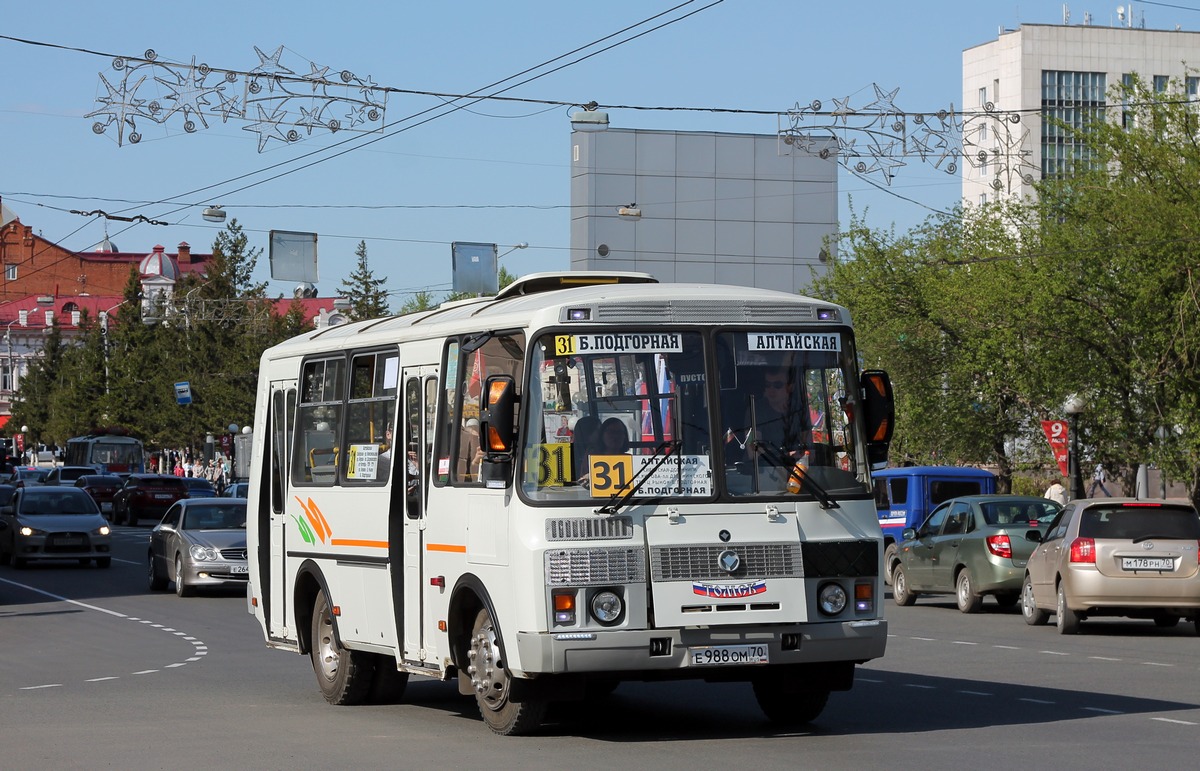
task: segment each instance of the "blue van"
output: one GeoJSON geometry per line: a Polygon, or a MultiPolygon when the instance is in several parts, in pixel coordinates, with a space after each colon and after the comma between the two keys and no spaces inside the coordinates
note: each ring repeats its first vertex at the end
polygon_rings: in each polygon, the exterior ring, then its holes
{"type": "Polygon", "coordinates": [[[901,540],[901,532],[906,528],[917,528],[937,504],[949,499],[967,495],[995,494],[996,478],[994,474],[984,469],[944,466],[912,466],[891,468],[873,472],[874,492],[879,521],[883,531],[886,549],[901,540]]]}

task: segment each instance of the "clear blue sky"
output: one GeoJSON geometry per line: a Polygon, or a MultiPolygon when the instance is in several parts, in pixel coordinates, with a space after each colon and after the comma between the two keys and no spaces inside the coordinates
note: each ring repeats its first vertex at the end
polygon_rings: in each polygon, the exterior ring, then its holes
{"type": "MultiPolygon", "coordinates": [[[[542,64],[519,80],[560,68],[503,94],[533,101],[605,104],[616,127],[774,134],[781,125],[774,115],[631,108],[691,107],[773,112],[819,100],[830,110],[838,98],[861,106],[874,98],[873,84],[890,93],[901,111],[928,112],[961,105],[961,50],[996,38],[999,27],[1062,22],[1063,2],[910,1],[699,0],[668,12],[683,0],[616,4],[538,0],[395,3],[319,2],[198,4],[135,0],[109,5],[73,1],[7,3],[0,34],[106,55],[0,40],[0,145],[3,149],[0,197],[40,234],[73,249],[88,249],[104,237],[104,223],[64,211],[98,209],[169,221],[169,226],[108,222],[108,233],[123,252],[190,242],[194,251],[207,252],[219,227],[201,220],[204,205],[221,203],[264,251],[256,277],[270,278],[265,249],[270,229],[318,232],[321,296],[333,295],[353,268],[355,246],[365,239],[372,270],[387,279],[395,309],[415,290],[449,291],[451,241],[530,245],[501,259],[514,274],[568,268],[570,107],[532,102],[483,101],[449,112],[442,98],[404,93],[388,94],[383,135],[315,130],[300,143],[266,142],[262,153],[250,122],[207,114],[208,128],[186,134],[179,114],[162,124],[139,118],[140,143],[117,145],[115,125],[102,136],[91,131],[100,100],[123,81],[109,54],[140,58],[152,48],[160,61],[206,64],[215,69],[254,70],[283,46],[278,62],[299,75],[348,72],[386,88],[465,95],[542,64]],[[692,15],[573,64],[580,57],[693,11],[692,15]],[[564,55],[665,11],[662,18],[561,59],[564,55]],[[153,203],[180,195],[178,204],[153,203]]],[[[844,171],[840,176],[839,215],[847,222],[850,202],[873,226],[908,228],[958,199],[960,179],[910,159],[886,193],[844,171]]],[[[1200,28],[1200,0],[1133,5],[1150,28],[1200,28]]],[[[1090,10],[1094,24],[1115,24],[1117,0],[1089,5],[1070,2],[1072,24],[1090,10]]],[[[151,79],[135,95],[167,102],[172,89],[151,79]]],[[[295,282],[271,282],[271,292],[290,294],[295,282]]],[[[242,80],[225,93],[244,97],[242,80]]]]}

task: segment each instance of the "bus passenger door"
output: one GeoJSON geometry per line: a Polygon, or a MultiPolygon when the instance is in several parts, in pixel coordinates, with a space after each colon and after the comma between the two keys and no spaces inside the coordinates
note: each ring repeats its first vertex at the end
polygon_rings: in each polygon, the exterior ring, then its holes
{"type": "Polygon", "coordinates": [[[403,658],[409,661],[424,662],[426,657],[423,595],[425,510],[430,474],[436,396],[438,392],[435,366],[403,368],[402,426],[397,451],[401,453],[394,465],[394,484],[404,485],[402,557],[393,551],[391,556],[393,565],[403,561],[403,658]]]}
{"type": "MultiPolygon", "coordinates": [[[[266,485],[260,485],[258,510],[253,516],[269,518],[268,528],[258,528],[269,533],[266,566],[262,571],[260,594],[265,605],[264,614],[268,621],[268,633],[270,638],[283,639],[287,637],[286,630],[294,617],[289,611],[286,557],[287,552],[286,535],[287,531],[285,510],[290,482],[289,471],[291,431],[287,429],[295,419],[297,392],[297,380],[272,381],[268,433],[264,440],[262,464],[266,473],[259,476],[266,485]]],[[[293,638],[297,630],[291,630],[293,638]]]]}

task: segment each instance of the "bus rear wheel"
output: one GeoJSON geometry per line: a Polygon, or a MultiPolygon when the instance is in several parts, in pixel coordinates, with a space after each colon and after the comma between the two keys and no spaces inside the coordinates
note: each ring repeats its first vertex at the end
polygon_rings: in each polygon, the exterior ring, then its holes
{"type": "Polygon", "coordinates": [[[503,659],[495,624],[488,610],[484,608],[479,611],[473,625],[467,656],[468,660],[467,671],[482,718],[490,730],[499,735],[518,735],[527,733],[539,727],[546,711],[546,700],[536,698],[516,698],[512,690],[512,679],[503,659]]]}
{"type": "Polygon", "coordinates": [[[318,684],[323,696],[332,705],[354,705],[364,703],[371,688],[374,662],[369,653],[345,649],[336,638],[331,608],[324,592],[320,592],[315,600],[312,618],[310,655],[318,684]]]}

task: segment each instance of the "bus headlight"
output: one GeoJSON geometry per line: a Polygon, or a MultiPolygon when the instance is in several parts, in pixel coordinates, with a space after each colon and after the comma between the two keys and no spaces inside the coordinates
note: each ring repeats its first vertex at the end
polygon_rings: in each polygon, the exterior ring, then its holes
{"type": "Polygon", "coordinates": [[[598,592],[592,596],[590,603],[590,611],[593,618],[602,625],[609,626],[619,623],[623,617],[624,609],[623,601],[616,590],[606,589],[598,592]]]}
{"type": "Polygon", "coordinates": [[[848,598],[846,592],[838,583],[826,583],[819,588],[818,597],[818,607],[821,613],[832,616],[839,614],[846,608],[848,598]]]}

